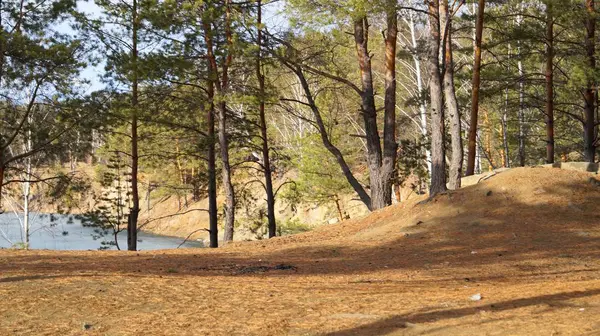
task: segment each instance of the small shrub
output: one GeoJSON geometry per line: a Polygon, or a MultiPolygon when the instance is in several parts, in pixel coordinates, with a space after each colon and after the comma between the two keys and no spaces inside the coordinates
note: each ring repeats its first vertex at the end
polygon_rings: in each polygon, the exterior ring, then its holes
{"type": "Polygon", "coordinates": [[[309,231],[313,228],[309,224],[303,223],[298,219],[290,219],[286,221],[278,223],[279,224],[277,229],[279,237],[280,236],[294,234],[309,231]]]}

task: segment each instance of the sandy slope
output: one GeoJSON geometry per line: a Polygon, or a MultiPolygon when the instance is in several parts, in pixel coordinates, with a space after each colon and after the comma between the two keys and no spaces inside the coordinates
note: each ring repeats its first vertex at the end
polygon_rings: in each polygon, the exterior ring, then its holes
{"type": "Polygon", "coordinates": [[[504,172],[476,185],[438,196],[425,204],[418,199],[379,211],[361,219],[323,227],[310,233],[264,241],[236,243],[219,250],[181,250],[136,253],[106,252],[0,251],[0,335],[389,335],[600,335],[600,188],[589,181],[590,174],[554,169],[520,168],[504,172]],[[468,299],[478,292],[484,297],[478,301],[468,299]]]}

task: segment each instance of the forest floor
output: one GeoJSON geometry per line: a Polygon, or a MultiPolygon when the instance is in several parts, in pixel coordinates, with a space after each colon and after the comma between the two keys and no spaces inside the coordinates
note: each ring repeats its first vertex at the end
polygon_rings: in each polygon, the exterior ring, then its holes
{"type": "Polygon", "coordinates": [[[519,168],[500,173],[478,184],[438,196],[427,202],[418,198],[374,213],[364,218],[326,226],[308,233],[262,241],[233,243],[222,249],[211,249],[127,252],[0,251],[0,335],[428,335],[600,335],[600,188],[591,174],[547,168],[519,168]]]}

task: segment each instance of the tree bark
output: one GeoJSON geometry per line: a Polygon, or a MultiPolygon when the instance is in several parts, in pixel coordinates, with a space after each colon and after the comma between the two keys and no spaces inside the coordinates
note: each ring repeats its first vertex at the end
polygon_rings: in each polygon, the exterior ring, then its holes
{"type": "MultiPolygon", "coordinates": [[[[206,46],[207,44],[207,56],[209,72],[209,88],[208,95],[210,100],[209,125],[209,132],[213,132],[209,136],[211,143],[209,144],[209,194],[211,193],[211,186],[215,195],[214,198],[215,202],[213,210],[211,207],[212,197],[209,196],[209,212],[210,216],[215,216],[214,220],[209,217],[210,248],[218,248],[218,228],[216,216],[217,212],[216,199],[216,174],[215,151],[215,115],[216,117],[215,104],[216,97],[215,88],[218,93],[221,93],[221,86],[219,81],[218,68],[215,56],[213,52],[211,23],[204,20],[203,24],[206,46]],[[210,175],[212,171],[213,176],[210,175]],[[214,183],[213,187],[210,185],[214,183]]],[[[227,107],[219,104],[219,108],[227,107]]],[[[217,135],[220,136],[220,129],[217,135]]],[[[222,122],[219,119],[219,124],[222,122]]]]}
{"type": "MultiPolygon", "coordinates": [[[[503,146],[504,150],[503,152],[504,156],[504,163],[503,167],[507,168],[511,166],[510,159],[509,145],[508,136],[508,116],[509,94],[509,87],[507,86],[504,92],[504,104],[503,111],[501,119],[502,137],[503,146]]],[[[508,55],[510,59],[512,52],[511,44],[509,42],[507,46],[508,48],[508,55]]],[[[510,71],[510,66],[507,66],[507,72],[510,71]]]]}
{"type": "Polygon", "coordinates": [[[367,144],[367,161],[369,169],[371,196],[371,209],[376,210],[386,206],[386,202],[383,178],[381,173],[382,159],[382,154],[379,134],[377,124],[377,116],[374,97],[374,93],[371,63],[371,57],[368,50],[369,26],[366,16],[362,16],[354,21],[354,36],[357,55],[361,76],[362,91],[361,96],[361,112],[365,126],[365,136],[367,144]]]}
{"type": "MultiPolygon", "coordinates": [[[[408,22],[411,36],[411,45],[413,49],[413,54],[412,56],[415,67],[416,79],[418,92],[420,97],[424,96],[423,95],[423,88],[421,70],[420,61],[418,56],[416,52],[418,45],[416,39],[415,26],[413,17],[414,13],[409,13],[410,18],[408,22]]],[[[427,125],[427,105],[424,99],[420,99],[419,106],[421,132],[423,139],[427,139],[428,134],[427,125]]],[[[425,148],[425,164],[427,168],[428,173],[431,177],[431,152],[429,148],[425,148]]]]}
{"type": "Polygon", "coordinates": [[[30,204],[31,182],[29,181],[31,178],[31,157],[26,158],[26,180],[23,186],[23,217],[24,245],[25,249],[30,249],[30,204]]]}
{"type": "Polygon", "coordinates": [[[384,110],[384,132],[383,159],[381,169],[381,174],[384,202],[384,206],[392,205],[392,182],[395,170],[398,145],[396,141],[396,49],[398,29],[396,1],[390,1],[386,10],[387,29],[385,39],[385,87],[384,110]]]}
{"type": "Polygon", "coordinates": [[[517,56],[519,60],[517,64],[518,66],[519,80],[519,94],[518,127],[518,146],[519,166],[524,167],[526,162],[525,143],[525,119],[524,84],[524,73],[522,61],[520,59],[521,56],[520,51],[520,47],[517,47],[517,56]]]}
{"type": "Polygon", "coordinates": [[[508,122],[507,118],[508,110],[508,87],[505,90],[505,100],[502,117],[501,118],[501,129],[502,133],[503,153],[504,157],[503,161],[503,167],[507,168],[510,167],[510,158],[508,138],[508,122]]]}
{"type": "Polygon", "coordinates": [[[235,216],[235,196],[231,179],[231,170],[229,158],[229,141],[227,133],[227,105],[225,99],[229,85],[228,80],[228,69],[232,60],[232,39],[230,23],[230,6],[229,1],[226,1],[226,35],[228,51],[224,61],[223,60],[221,77],[219,80],[219,74],[217,61],[214,53],[213,44],[211,22],[203,21],[204,32],[207,51],[207,58],[209,62],[209,67],[218,96],[219,101],[218,106],[218,137],[219,141],[222,166],[222,181],[225,194],[225,206],[224,211],[225,215],[224,236],[224,241],[229,241],[233,240],[235,216]]]}
{"type": "Polygon", "coordinates": [[[451,143],[452,150],[451,155],[449,177],[448,181],[450,189],[459,189],[461,185],[461,181],[463,160],[463,152],[461,124],[461,120],[455,91],[454,80],[454,70],[452,46],[452,19],[448,7],[448,0],[442,0],[442,16],[446,19],[445,26],[445,53],[444,90],[445,100],[447,109],[449,116],[451,143]]]}
{"type": "Polygon", "coordinates": [[[224,234],[223,241],[232,241],[234,233],[235,211],[235,196],[233,186],[231,179],[231,169],[229,157],[229,142],[226,127],[226,107],[224,102],[221,102],[219,110],[218,133],[222,165],[222,181],[225,192],[225,217],[224,234]]]}
{"type": "MultiPolygon", "coordinates": [[[[595,88],[596,84],[593,79],[589,79],[583,94],[584,98],[584,156],[586,161],[591,163],[595,162],[595,110],[596,106],[595,97],[595,88]]],[[[595,73],[596,69],[595,50],[595,33],[596,23],[595,0],[586,0],[586,9],[588,13],[585,24],[586,26],[586,51],[588,70],[589,73],[595,73]]]]}
{"type": "Polygon", "coordinates": [[[546,2],[546,16],[546,42],[547,44],[545,78],[546,82],[546,109],[545,113],[547,138],[546,151],[546,164],[554,163],[554,154],[555,150],[554,135],[554,115],[553,72],[554,45],[553,32],[553,25],[554,25],[552,13],[552,5],[551,0],[546,2]]]}
{"type": "MultiPolygon", "coordinates": [[[[23,182],[23,217],[24,245],[25,249],[30,249],[30,206],[31,184],[30,180],[32,179],[32,165],[31,156],[25,157],[25,171],[23,175],[25,182],[23,182]]],[[[30,152],[33,148],[31,126],[32,128],[33,119],[30,113],[27,118],[27,122],[26,139],[24,143],[24,152],[30,152]]]]}
{"type": "Polygon", "coordinates": [[[132,106],[131,129],[131,188],[132,205],[128,219],[127,233],[128,239],[128,250],[133,251],[137,251],[137,227],[138,217],[140,209],[139,204],[138,177],[138,166],[139,162],[138,147],[138,74],[137,64],[138,52],[137,46],[138,41],[138,23],[137,0],[133,0],[132,7],[132,51],[131,49],[133,70],[132,71],[132,98],[131,102],[132,106]]]}
{"type": "Polygon", "coordinates": [[[336,208],[338,212],[338,217],[340,222],[344,221],[344,218],[342,210],[340,203],[340,200],[336,194],[334,197],[334,201],[336,205],[336,208]]]}
{"type": "Polygon", "coordinates": [[[442,85],[439,65],[440,29],[439,0],[431,0],[428,2],[429,16],[429,26],[430,28],[429,37],[428,67],[429,77],[430,101],[431,127],[431,143],[432,165],[432,172],[430,188],[430,197],[446,190],[445,152],[444,143],[444,115],[442,97],[442,85]]]}
{"type": "Polygon", "coordinates": [[[265,180],[265,187],[267,206],[268,232],[269,238],[274,237],[276,233],[275,202],[272,180],[272,176],[269,153],[268,135],[265,114],[265,78],[262,72],[262,55],[261,51],[262,45],[262,4],[261,0],[257,0],[257,45],[258,47],[256,63],[256,74],[258,79],[259,87],[258,97],[259,101],[259,116],[262,145],[263,169],[265,180]]]}
{"type": "Polygon", "coordinates": [[[235,213],[235,195],[232,181],[231,179],[232,173],[229,156],[229,140],[227,132],[227,109],[225,97],[229,89],[228,70],[232,60],[233,44],[231,28],[230,7],[230,0],[225,0],[225,32],[227,44],[227,55],[222,67],[222,77],[221,84],[219,116],[218,127],[219,138],[222,166],[222,181],[226,196],[225,205],[225,210],[224,241],[228,242],[233,240],[234,233],[235,213]]]}
{"type": "Polygon", "coordinates": [[[466,171],[465,175],[469,176],[474,174],[477,142],[478,113],[479,105],[480,74],[481,68],[481,51],[483,27],[483,21],[485,4],[485,0],[478,0],[478,10],[475,28],[474,62],[473,69],[471,107],[470,124],[468,136],[468,154],[466,171]]]}
{"type": "MultiPolygon", "coordinates": [[[[4,153],[8,144],[5,143],[4,135],[0,133],[0,214],[4,213],[2,192],[3,192],[4,177],[5,171],[4,153]]],[[[4,39],[0,39],[0,84],[2,81],[4,76],[5,54],[5,45],[6,39],[2,38],[4,39]]],[[[2,20],[2,15],[0,15],[0,26],[1,28],[3,23],[2,20]]],[[[0,8],[2,5],[4,0],[0,0],[0,8]]]]}
{"type": "Polygon", "coordinates": [[[281,61],[297,75],[302,85],[308,100],[308,104],[313,112],[324,145],[336,158],[347,180],[370,210],[380,209],[391,203],[392,187],[392,180],[396,158],[397,146],[395,138],[395,93],[396,89],[395,70],[395,53],[397,34],[397,21],[395,1],[390,1],[387,16],[388,27],[386,37],[386,56],[385,60],[386,72],[385,87],[384,142],[383,151],[379,134],[372,73],[371,56],[368,49],[369,29],[368,18],[364,15],[354,19],[353,25],[354,29],[353,33],[361,77],[361,88],[357,87],[349,81],[337,76],[327,74],[314,68],[308,68],[312,72],[349,85],[358,92],[361,98],[360,112],[363,117],[366,143],[367,160],[370,182],[370,195],[366,194],[365,190],[352,174],[341,153],[330,141],[320,116],[319,110],[311,96],[310,89],[302,72],[303,65],[291,61],[275,54],[281,61]]]}
{"type": "MultiPolygon", "coordinates": [[[[525,118],[525,75],[521,52],[521,41],[517,39],[516,58],[517,56],[518,82],[519,107],[517,116],[518,120],[518,152],[519,164],[522,168],[526,163],[526,149],[525,151],[526,143],[525,118]]],[[[523,16],[519,13],[516,17],[516,23],[517,27],[520,27],[523,21],[523,16]]],[[[517,6],[519,11],[523,8],[522,3],[517,6]]]]}
{"type": "Polygon", "coordinates": [[[209,220],[209,230],[210,248],[218,248],[218,225],[216,185],[216,169],[215,146],[215,118],[214,95],[214,80],[209,80],[207,89],[209,105],[207,112],[207,124],[208,128],[207,132],[208,144],[207,152],[208,170],[208,186],[209,220]]]}

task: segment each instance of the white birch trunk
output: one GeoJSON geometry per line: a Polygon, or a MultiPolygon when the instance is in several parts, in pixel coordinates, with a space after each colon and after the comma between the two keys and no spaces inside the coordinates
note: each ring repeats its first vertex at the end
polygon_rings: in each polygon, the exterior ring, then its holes
{"type": "MultiPolygon", "coordinates": [[[[421,131],[423,138],[427,138],[428,134],[427,127],[427,106],[424,100],[420,99],[419,110],[420,119],[421,131]]],[[[416,79],[419,95],[421,95],[423,91],[423,83],[422,79],[420,61],[415,52],[412,56],[415,67],[416,79]]],[[[411,36],[411,40],[413,51],[418,47],[416,38],[415,27],[414,21],[413,14],[410,14],[409,17],[410,18],[408,22],[411,36]]],[[[430,176],[432,171],[431,162],[431,152],[429,148],[426,148],[425,151],[426,159],[426,163],[429,175],[430,176]]]]}

